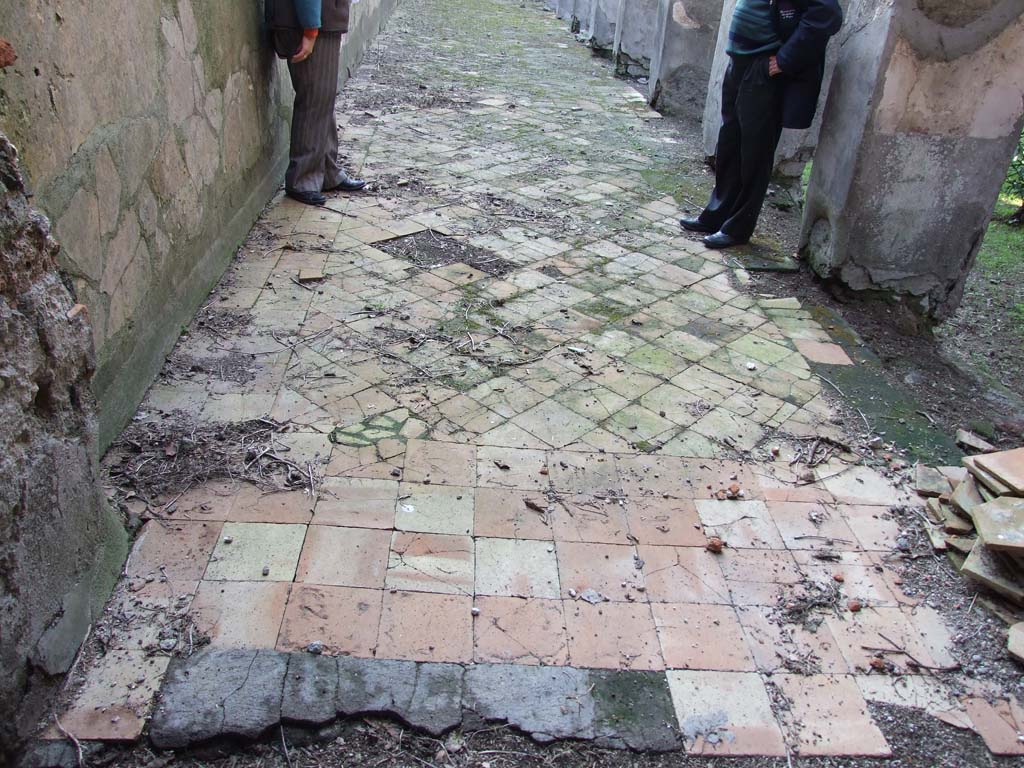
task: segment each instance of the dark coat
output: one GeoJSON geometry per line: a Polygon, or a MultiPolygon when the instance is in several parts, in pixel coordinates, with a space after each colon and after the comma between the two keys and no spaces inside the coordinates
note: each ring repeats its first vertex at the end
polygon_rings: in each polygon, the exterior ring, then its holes
{"type": "MultiPolygon", "coordinates": [[[[785,78],[783,110],[783,124],[784,128],[803,129],[810,127],[815,114],[824,74],[826,49],[829,39],[839,31],[843,22],[843,14],[837,0],[797,0],[801,13],[795,27],[788,30],[779,28],[780,36],[784,42],[777,54],[777,60],[785,78]]],[[[773,1],[773,9],[776,14],[776,26],[780,26],[778,19],[778,3],[773,1]]]]}
{"type": "Polygon", "coordinates": [[[307,28],[318,28],[322,32],[347,32],[349,24],[350,0],[266,0],[265,12],[267,27],[272,30],[301,30],[307,28]]]}

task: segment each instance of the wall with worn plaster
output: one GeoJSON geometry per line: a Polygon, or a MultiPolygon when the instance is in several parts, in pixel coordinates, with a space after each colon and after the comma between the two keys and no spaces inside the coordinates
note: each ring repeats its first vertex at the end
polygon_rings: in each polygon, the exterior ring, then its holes
{"type": "MultiPolygon", "coordinates": [[[[133,411],[184,324],[221,274],[236,247],[280,181],[285,165],[291,94],[286,68],[264,45],[261,28],[262,3],[249,0],[111,0],[101,3],[54,3],[41,0],[0,0],[0,29],[21,55],[17,63],[0,74],[0,125],[21,152],[36,204],[52,219],[63,248],[59,261],[79,301],[87,305],[98,356],[94,388],[101,405],[100,442],[110,442],[133,411]]],[[[395,0],[361,0],[353,8],[352,32],[346,42],[345,63],[352,66],[395,0]]]]}
{"type": "Polygon", "coordinates": [[[874,15],[844,49],[833,78],[807,198],[801,246],[816,271],[857,291],[877,292],[900,299],[916,313],[932,321],[944,319],[958,306],[966,279],[984,235],[1024,120],[1024,69],[1019,58],[1024,46],[1024,3],[1019,0],[977,0],[972,3],[932,0],[897,0],[874,15]]]}
{"type": "MultiPolygon", "coordinates": [[[[712,71],[724,0],[659,0],[656,15],[649,90],[649,100],[654,107],[667,113],[698,119],[703,115],[707,99],[709,81],[713,82],[712,71]]],[[[718,121],[716,111],[713,122],[718,121]]],[[[735,0],[725,0],[731,4],[735,0]]]]}
{"type": "Polygon", "coordinates": [[[620,0],[613,49],[613,55],[619,72],[632,76],[649,75],[651,60],[654,53],[658,21],[659,0],[620,0]]]}

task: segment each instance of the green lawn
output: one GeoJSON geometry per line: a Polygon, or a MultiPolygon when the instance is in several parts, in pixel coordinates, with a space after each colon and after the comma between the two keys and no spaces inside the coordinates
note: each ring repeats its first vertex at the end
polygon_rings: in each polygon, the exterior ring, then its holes
{"type": "MultiPolygon", "coordinates": [[[[1015,276],[1024,281],[1024,226],[1009,226],[1001,221],[1018,209],[1021,201],[1003,195],[998,202],[993,220],[989,227],[978,256],[977,267],[982,273],[1012,283],[1015,276]]],[[[1010,310],[1019,328],[1024,334],[1024,303],[1018,303],[1010,310]]]]}

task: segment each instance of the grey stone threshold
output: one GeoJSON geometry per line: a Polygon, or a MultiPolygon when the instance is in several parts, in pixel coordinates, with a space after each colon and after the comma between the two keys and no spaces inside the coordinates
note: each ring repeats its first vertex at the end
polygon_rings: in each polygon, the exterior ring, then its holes
{"type": "MultiPolygon", "coordinates": [[[[683,744],[664,672],[598,670],[569,667],[478,664],[467,665],[333,657],[262,650],[207,650],[171,662],[153,711],[148,736],[153,746],[161,750],[201,748],[223,742],[256,741],[275,734],[279,726],[296,726],[315,730],[344,719],[372,715],[392,717],[412,728],[437,736],[459,727],[471,731],[495,723],[507,724],[537,741],[586,740],[604,747],[654,752],[680,750],[683,744]]],[[[69,741],[37,741],[24,755],[20,768],[76,767],[77,751],[69,741]]],[[[103,748],[102,743],[82,742],[86,755],[103,748]]]]}

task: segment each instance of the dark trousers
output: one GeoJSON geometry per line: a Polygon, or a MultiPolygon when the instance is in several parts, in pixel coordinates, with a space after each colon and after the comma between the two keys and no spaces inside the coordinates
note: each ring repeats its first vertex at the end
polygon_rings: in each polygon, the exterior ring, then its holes
{"type": "Polygon", "coordinates": [[[340,58],[341,33],[321,33],[309,58],[298,64],[288,63],[295,96],[291,133],[290,162],[286,174],[286,188],[295,191],[317,192],[335,186],[347,177],[338,157],[339,144],[335,114],[340,58]]]}
{"type": "Polygon", "coordinates": [[[723,82],[722,105],[722,121],[716,151],[716,182],[709,203],[699,217],[700,222],[742,241],[749,241],[757,222],[774,168],[774,157],[782,131],[783,76],[770,77],[768,73],[768,56],[732,56],[723,82]]]}

